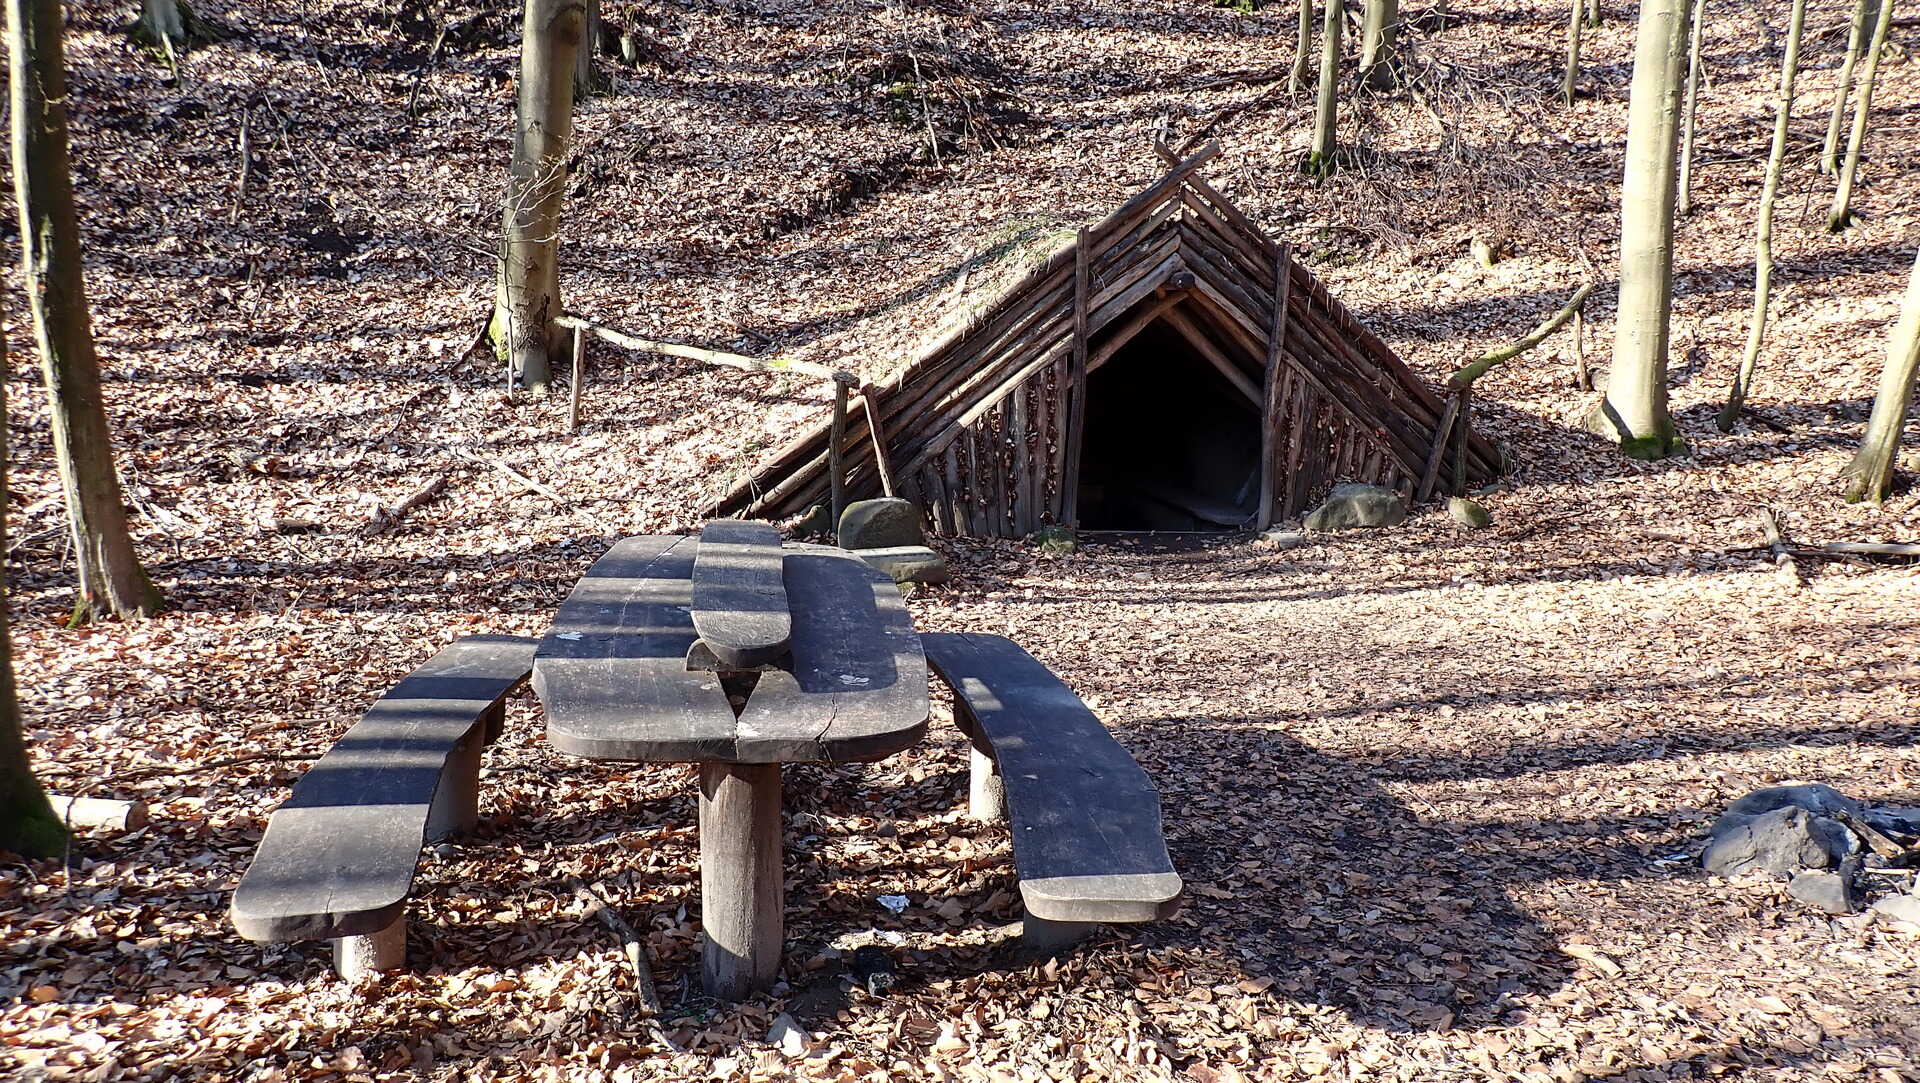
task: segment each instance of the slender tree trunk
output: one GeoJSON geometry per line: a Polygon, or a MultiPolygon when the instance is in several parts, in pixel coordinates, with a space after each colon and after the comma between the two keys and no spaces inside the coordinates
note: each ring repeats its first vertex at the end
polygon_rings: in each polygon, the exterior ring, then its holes
{"type": "Polygon", "coordinates": [[[1660,459],[1683,449],[1668,410],[1666,385],[1672,293],[1672,267],[1677,143],[1688,39],[1688,0],[1643,0],[1638,21],[1622,199],[1621,267],[1615,342],[1605,397],[1590,422],[1595,431],[1618,440],[1627,456],[1645,459],[1660,459]]]}
{"type": "Polygon", "coordinates": [[[1344,0],[1325,0],[1322,33],[1322,50],[1313,142],[1308,164],[1308,172],[1323,178],[1330,176],[1336,169],[1335,161],[1337,113],[1337,94],[1344,19],[1344,0]]]}
{"type": "Polygon", "coordinates": [[[1867,134],[1871,102],[1881,57],[1884,52],[1888,31],[1893,21],[1894,0],[1881,0],[1880,11],[1866,54],[1866,67],[1862,76],[1846,155],[1840,169],[1840,177],[1828,223],[1829,230],[1836,232],[1846,229],[1852,219],[1850,203],[1861,153],[1867,134]]]}
{"type": "Polygon", "coordinates": [[[1360,63],[1360,78],[1365,86],[1375,89],[1387,89],[1397,84],[1399,76],[1398,38],[1400,27],[1398,0],[1365,0],[1362,31],[1363,54],[1360,63]]]}
{"type": "Polygon", "coordinates": [[[1695,0],[1692,13],[1686,90],[1684,124],[1680,164],[1677,213],[1683,217],[1692,213],[1691,178],[1695,139],[1695,130],[1705,10],[1705,0],[1695,0]]]}
{"type": "Polygon", "coordinates": [[[585,16],[582,0],[525,0],[514,149],[505,199],[503,231],[492,334],[497,353],[508,362],[510,378],[529,388],[546,388],[554,363],[567,359],[567,337],[554,320],[563,313],[557,263],[572,122],[574,57],[582,44],[585,16]]]}
{"type": "Polygon", "coordinates": [[[1588,28],[1597,28],[1601,26],[1603,17],[1600,5],[1600,0],[1586,0],[1585,22],[1588,28]]]}
{"type": "Polygon", "coordinates": [[[1894,474],[1895,457],[1920,365],[1920,256],[1916,257],[1902,306],[1901,315],[1889,341],[1888,355],[1859,452],[1843,473],[1848,482],[1845,497],[1848,502],[1881,502],[1889,495],[1894,474]]]}
{"type": "Polygon", "coordinates": [[[1303,88],[1308,67],[1308,59],[1312,42],[1313,0],[1299,0],[1296,46],[1296,54],[1289,72],[1289,94],[1297,94],[1303,88]]]}
{"type": "MultiPolygon", "coordinates": [[[[11,664],[10,640],[7,627],[4,567],[0,567],[0,850],[35,858],[52,857],[64,852],[66,833],[33,772],[26,750],[11,664]]],[[[7,506],[6,456],[0,454],[0,554],[6,551],[5,515],[7,506]]],[[[4,431],[6,417],[4,380],[0,380],[0,431],[4,431]]],[[[5,336],[0,335],[0,373],[6,370],[5,336]]]]}
{"type": "Polygon", "coordinates": [[[1717,426],[1721,432],[1732,432],[1749,391],[1766,330],[1771,283],[1774,268],[1772,245],[1774,204],[1780,184],[1794,98],[1801,43],[1805,20],[1806,0],[1794,0],[1782,68],[1780,87],[1776,107],[1776,122],[1756,225],[1756,273],[1754,303],[1745,351],[1726,403],[1717,418],[1717,426]]]}
{"type": "Polygon", "coordinates": [[[1877,10],[1876,0],[1857,0],[1851,23],[1847,51],[1840,71],[1818,169],[1825,174],[1832,174],[1838,170],[1839,141],[1844,125],[1845,108],[1853,87],[1854,71],[1860,55],[1872,34],[1877,10]]]}
{"type": "Polygon", "coordinates": [[[69,165],[61,6],[58,0],[7,0],[13,174],[20,221],[22,269],[49,397],[54,448],[72,530],[79,582],[74,621],[105,615],[136,616],[153,613],[162,601],[135,556],[114,461],[82,274],[82,256],[69,165]]]}
{"type": "Polygon", "coordinates": [[[600,0],[582,0],[584,8],[582,40],[575,53],[575,63],[573,79],[574,96],[576,101],[592,96],[604,90],[606,86],[605,78],[598,66],[599,44],[601,35],[600,0]]]}
{"type": "Polygon", "coordinates": [[[1587,6],[1587,0],[1573,0],[1570,9],[1567,56],[1561,91],[1562,101],[1569,106],[1575,101],[1576,82],[1581,60],[1583,14],[1587,6]]]}

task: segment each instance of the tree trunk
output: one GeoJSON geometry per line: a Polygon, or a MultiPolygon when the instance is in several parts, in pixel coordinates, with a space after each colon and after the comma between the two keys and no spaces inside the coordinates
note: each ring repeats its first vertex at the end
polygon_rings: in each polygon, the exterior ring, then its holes
{"type": "Polygon", "coordinates": [[[1805,19],[1806,0],[1794,0],[1783,62],[1779,94],[1776,105],[1776,122],[1756,225],[1756,273],[1754,303],[1746,349],[1725,405],[1717,418],[1717,426],[1721,432],[1732,432],[1751,385],[1765,333],[1774,263],[1772,253],[1773,210],[1782,175],[1805,19]]]}
{"type": "Polygon", "coordinates": [[[1618,440],[1625,454],[1640,459],[1661,459],[1682,449],[1667,407],[1667,369],[1671,307],[1677,136],[1688,41],[1687,0],[1643,0],[1637,30],[1622,203],[1621,266],[1615,341],[1606,395],[1589,423],[1595,431],[1618,440]]]}
{"type": "Polygon", "coordinates": [[[1599,28],[1602,24],[1602,12],[1600,6],[1600,0],[1586,0],[1585,20],[1587,28],[1599,28]]]}
{"type": "Polygon", "coordinates": [[[1890,492],[1899,440],[1914,389],[1916,374],[1920,369],[1920,255],[1916,256],[1897,325],[1890,338],[1887,361],[1878,387],[1870,420],[1863,436],[1861,448],[1843,474],[1849,481],[1845,496],[1847,502],[1882,502],[1890,492]]]}
{"type": "Polygon", "coordinates": [[[1325,0],[1322,50],[1313,144],[1308,163],[1308,172],[1323,179],[1335,171],[1335,140],[1337,117],[1337,93],[1344,18],[1344,0],[1325,0]]]}
{"type": "Polygon", "coordinates": [[[1296,54],[1289,72],[1289,94],[1297,94],[1303,87],[1308,66],[1308,60],[1312,39],[1313,0],[1300,0],[1296,44],[1296,54]]]}
{"type": "Polygon", "coordinates": [[[601,36],[600,0],[583,0],[584,12],[581,43],[576,50],[573,80],[574,97],[576,101],[595,95],[606,89],[606,81],[598,66],[599,44],[601,36]]]}
{"type": "Polygon", "coordinates": [[[1573,0],[1570,9],[1567,56],[1561,91],[1562,101],[1571,106],[1575,99],[1576,81],[1580,66],[1581,56],[1583,16],[1587,6],[1587,0],[1573,0]]]}
{"type": "Polygon", "coordinates": [[[1399,77],[1398,39],[1400,19],[1397,0],[1366,0],[1363,17],[1363,52],[1360,64],[1360,77],[1365,86],[1375,89],[1386,89],[1395,86],[1399,77]]]}
{"type": "Polygon", "coordinates": [[[574,56],[582,44],[585,16],[582,0],[525,0],[514,148],[503,211],[503,231],[492,334],[497,354],[507,361],[510,378],[531,389],[546,388],[554,362],[565,360],[567,347],[565,331],[553,321],[563,313],[557,263],[572,119],[574,56]]]}
{"type": "Polygon", "coordinates": [[[1692,213],[1691,190],[1691,177],[1695,138],[1695,129],[1705,9],[1705,0],[1695,0],[1692,13],[1692,21],[1688,60],[1684,122],[1678,186],[1677,213],[1683,217],[1692,213]]]}
{"type": "Polygon", "coordinates": [[[1894,0],[1882,0],[1879,14],[1866,53],[1866,67],[1861,79],[1846,156],[1840,170],[1840,177],[1827,228],[1835,232],[1845,229],[1852,219],[1850,203],[1860,156],[1866,138],[1871,102],[1879,65],[1893,17],[1894,0]]]}
{"type": "MultiPolygon", "coordinates": [[[[32,772],[26,750],[11,664],[10,639],[8,634],[4,569],[0,569],[0,850],[38,859],[62,854],[67,839],[64,827],[32,772]]],[[[6,551],[7,466],[5,456],[0,454],[0,554],[6,551]]],[[[6,419],[5,381],[0,379],[0,431],[4,431],[6,419]]],[[[6,371],[6,349],[4,336],[0,336],[0,371],[6,371]]],[[[22,0],[10,0],[10,5],[18,5],[22,0]]]]}
{"type": "Polygon", "coordinates": [[[213,29],[196,15],[187,0],[142,0],[141,13],[125,30],[137,41],[154,46],[171,57],[184,52],[193,44],[215,40],[218,36],[213,29]]]}
{"type": "Polygon", "coordinates": [[[1839,142],[1844,123],[1845,108],[1853,86],[1854,69],[1866,43],[1872,35],[1877,9],[1876,0],[1857,0],[1851,23],[1847,51],[1840,72],[1819,163],[1820,173],[1831,174],[1838,170],[1839,142]]]}
{"type": "Polygon", "coordinates": [[[61,4],[56,0],[7,0],[13,171],[21,231],[22,270],[49,396],[53,442],[72,530],[78,577],[74,622],[105,615],[138,616],[155,612],[162,601],[135,556],[114,462],[82,274],[82,256],[69,167],[61,4]]]}

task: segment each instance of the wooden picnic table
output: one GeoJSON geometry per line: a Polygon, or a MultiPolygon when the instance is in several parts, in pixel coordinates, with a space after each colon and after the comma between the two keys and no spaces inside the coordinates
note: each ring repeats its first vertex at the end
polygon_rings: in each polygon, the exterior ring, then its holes
{"type": "Polygon", "coordinates": [[[890,578],[843,549],[782,542],[769,524],[718,520],[699,536],[648,536],[623,539],[589,569],[560,608],[534,659],[533,683],[546,711],[549,740],[558,750],[595,761],[700,763],[700,826],[704,985],[713,996],[734,1000],[773,984],[784,944],[780,764],[792,762],[851,762],[879,760],[917,743],[925,735],[929,713],[926,658],[900,593],[890,578]]]}

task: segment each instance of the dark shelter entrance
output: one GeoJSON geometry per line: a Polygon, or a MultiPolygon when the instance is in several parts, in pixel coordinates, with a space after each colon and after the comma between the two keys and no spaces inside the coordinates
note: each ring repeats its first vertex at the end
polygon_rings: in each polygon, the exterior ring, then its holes
{"type": "Polygon", "coordinates": [[[1083,529],[1141,531],[1218,531],[1243,529],[1256,517],[1260,486],[1261,416],[1251,401],[1174,329],[1156,320],[1087,377],[1086,427],[1080,466],[1079,517],[1083,529]]]}

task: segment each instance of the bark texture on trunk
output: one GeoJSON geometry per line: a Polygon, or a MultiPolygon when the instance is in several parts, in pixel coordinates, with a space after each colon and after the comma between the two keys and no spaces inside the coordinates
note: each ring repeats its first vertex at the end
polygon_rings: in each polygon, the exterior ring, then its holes
{"type": "Polygon", "coordinates": [[[1572,105],[1575,99],[1576,82],[1581,60],[1583,16],[1587,6],[1586,0],[1573,0],[1570,9],[1567,55],[1560,96],[1565,104],[1572,105]]]}
{"type": "Polygon", "coordinates": [[[1877,8],[1876,0],[1857,0],[1850,27],[1847,51],[1840,70],[1819,165],[1821,173],[1832,174],[1838,170],[1839,142],[1844,125],[1845,108],[1852,90],[1855,68],[1861,53],[1872,34],[1877,8]]]}
{"type": "Polygon", "coordinates": [[[1397,84],[1399,76],[1398,40],[1400,21],[1398,0],[1365,0],[1362,31],[1363,52],[1360,64],[1360,77],[1365,86],[1376,89],[1387,89],[1397,84]]]}
{"type": "Polygon", "coordinates": [[[1336,169],[1335,161],[1337,116],[1337,94],[1344,19],[1344,0],[1326,0],[1324,6],[1323,37],[1313,143],[1308,162],[1308,172],[1323,178],[1331,175],[1336,169]]]}
{"type": "Polygon", "coordinates": [[[135,40],[157,47],[171,56],[184,52],[193,44],[216,40],[218,36],[213,29],[196,15],[187,0],[142,0],[141,13],[126,30],[135,40]]]}
{"type": "Polygon", "coordinates": [[[1289,72],[1289,93],[1297,93],[1303,88],[1308,67],[1308,59],[1312,42],[1313,0],[1299,0],[1297,32],[1296,37],[1296,53],[1289,72]]]}
{"type": "Polygon", "coordinates": [[[6,0],[14,183],[21,230],[22,276],[32,314],[34,334],[49,395],[53,442],[72,531],[78,578],[75,622],[106,615],[139,616],[157,611],[161,600],[135,556],[114,461],[82,274],[82,255],[69,166],[61,4],[56,0],[6,0]]]}
{"type": "Polygon", "coordinates": [[[1801,43],[1805,21],[1806,0],[1794,0],[1776,104],[1776,122],[1757,220],[1755,237],[1756,267],[1755,293],[1748,337],[1741,364],[1737,372],[1726,403],[1715,421],[1721,432],[1732,432],[1751,385],[1765,333],[1774,265],[1772,247],[1774,205],[1780,184],[1794,98],[1801,43]]]}
{"type": "Polygon", "coordinates": [[[1586,24],[1588,28],[1599,28],[1602,24],[1602,12],[1600,6],[1600,0],[1586,0],[1586,24]]]}
{"type": "Polygon", "coordinates": [[[1643,0],[1638,25],[1630,99],[1628,140],[1622,196],[1622,227],[1619,302],[1612,362],[1605,397],[1590,422],[1594,431],[1618,440],[1625,455],[1646,459],[1663,458],[1682,449],[1668,410],[1667,375],[1671,306],[1677,139],[1688,42],[1687,0],[1643,0]]]}
{"type": "Polygon", "coordinates": [[[1691,177],[1695,140],[1695,124],[1701,63],[1701,49],[1704,30],[1705,0],[1695,0],[1692,12],[1685,101],[1677,200],[1677,214],[1686,216],[1692,213],[1691,190],[1691,177]]]}
{"type": "Polygon", "coordinates": [[[1866,67],[1861,79],[1847,151],[1840,169],[1839,181],[1828,222],[1828,230],[1837,232],[1845,229],[1852,221],[1850,201],[1857,173],[1860,155],[1867,135],[1871,102],[1881,57],[1885,49],[1888,31],[1893,21],[1894,0],[1881,0],[1879,16],[1866,50],[1866,67]]]}
{"type": "Polygon", "coordinates": [[[532,389],[547,387],[554,364],[566,360],[567,336],[554,320],[563,313],[557,263],[572,122],[574,58],[583,43],[585,12],[582,0],[525,0],[514,148],[503,211],[503,227],[492,335],[496,351],[508,363],[510,379],[532,389]]]}
{"type": "Polygon", "coordinates": [[[1873,409],[1858,452],[1843,474],[1847,478],[1846,501],[1881,503],[1891,490],[1899,441],[1914,390],[1916,375],[1920,370],[1920,254],[1917,254],[1898,322],[1890,338],[1887,361],[1876,393],[1873,409]]]}
{"type": "Polygon", "coordinates": [[[600,0],[583,0],[584,13],[581,43],[576,50],[573,83],[575,101],[595,95],[606,89],[606,80],[598,65],[599,47],[602,31],[600,12],[600,0]]]}
{"type": "MultiPolygon", "coordinates": [[[[12,668],[4,576],[0,572],[0,850],[38,859],[60,855],[66,845],[66,832],[32,771],[25,745],[12,668]]],[[[7,473],[5,455],[0,455],[0,552],[6,552],[7,473]]],[[[4,380],[0,380],[0,431],[4,431],[7,416],[4,380]]],[[[7,358],[4,336],[0,336],[0,371],[5,371],[7,358]]]]}

